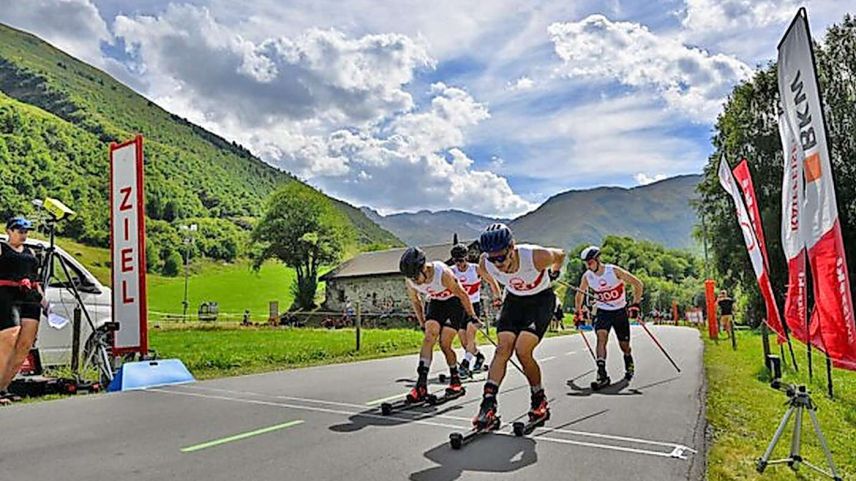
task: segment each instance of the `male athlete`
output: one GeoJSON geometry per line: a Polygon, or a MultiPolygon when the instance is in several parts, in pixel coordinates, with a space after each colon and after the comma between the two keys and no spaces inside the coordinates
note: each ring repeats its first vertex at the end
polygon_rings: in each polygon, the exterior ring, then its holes
{"type": "MultiPolygon", "coordinates": [[[[468,262],[469,249],[463,244],[457,244],[451,248],[451,255],[454,263],[450,268],[468,294],[477,317],[481,317],[481,304],[480,299],[481,279],[486,275],[480,264],[472,264],[468,262]]],[[[465,351],[464,360],[460,363],[459,372],[460,377],[469,377],[471,367],[473,373],[481,371],[485,358],[483,354],[476,347],[476,335],[480,325],[476,322],[468,322],[460,324],[458,334],[465,351]]],[[[501,302],[501,293],[495,283],[488,283],[493,293],[494,304],[497,308],[501,302]]],[[[471,321],[476,319],[471,317],[471,321]]]]}
{"type": "Polygon", "coordinates": [[[446,392],[454,394],[462,390],[455,353],[451,345],[462,322],[478,321],[468,295],[448,266],[442,261],[426,262],[425,252],[417,247],[408,247],[400,258],[400,270],[406,277],[406,288],[418,321],[425,333],[417,371],[418,376],[416,385],[407,396],[408,402],[422,402],[428,394],[427,383],[434,347],[438,341],[445,356],[450,373],[450,384],[446,392]],[[427,295],[429,301],[426,310],[419,294],[427,295]]]}
{"type": "Polygon", "coordinates": [[[597,337],[596,355],[597,371],[596,386],[601,387],[610,384],[606,369],[607,341],[610,329],[614,329],[621,349],[624,353],[625,377],[628,381],[633,377],[635,370],[630,344],[629,311],[632,318],[638,317],[643,290],[643,283],[636,277],[616,265],[602,263],[600,259],[600,249],[595,246],[589,246],[582,251],[581,258],[585,263],[587,268],[582,277],[579,290],[575,298],[575,311],[580,312],[585,294],[590,287],[594,292],[596,311],[594,326],[597,337]],[[633,302],[628,308],[626,300],[625,283],[633,287],[633,302]]]}
{"type": "Polygon", "coordinates": [[[505,286],[506,293],[496,325],[498,345],[490,367],[479,412],[472,422],[476,429],[490,429],[497,424],[497,393],[504,377],[509,359],[514,352],[529,382],[531,395],[530,421],[537,419],[545,419],[549,414],[546,397],[542,386],[541,371],[533,353],[548,328],[555,309],[555,297],[550,282],[558,277],[566,255],[561,249],[546,248],[534,245],[515,244],[511,230],[505,224],[492,224],[481,234],[479,242],[483,253],[480,259],[480,265],[485,271],[485,281],[491,284],[500,283],[505,286]]]}

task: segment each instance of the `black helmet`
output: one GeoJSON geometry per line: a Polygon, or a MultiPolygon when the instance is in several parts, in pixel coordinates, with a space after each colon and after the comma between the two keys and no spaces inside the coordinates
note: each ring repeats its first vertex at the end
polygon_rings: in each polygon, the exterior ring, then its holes
{"type": "Polygon", "coordinates": [[[402,255],[400,259],[399,269],[402,274],[411,279],[415,279],[421,271],[426,262],[426,257],[424,251],[418,247],[408,247],[402,255]]]}
{"type": "Polygon", "coordinates": [[[583,261],[588,261],[597,258],[600,254],[600,248],[592,245],[586,248],[582,251],[580,256],[583,261]]]}
{"type": "Polygon", "coordinates": [[[464,259],[468,257],[469,250],[466,245],[459,243],[452,247],[450,254],[453,259],[464,259]]]}
{"type": "Polygon", "coordinates": [[[496,252],[505,249],[511,245],[513,238],[512,232],[510,228],[504,224],[500,223],[496,223],[489,226],[481,233],[479,241],[481,252],[496,252]]]}

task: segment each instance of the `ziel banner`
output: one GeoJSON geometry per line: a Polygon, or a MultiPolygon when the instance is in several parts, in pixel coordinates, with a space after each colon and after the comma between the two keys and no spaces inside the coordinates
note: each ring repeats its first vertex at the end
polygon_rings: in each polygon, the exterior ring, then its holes
{"type": "Polygon", "coordinates": [[[806,11],[801,8],[779,45],[778,66],[778,85],[786,122],[796,137],[804,160],[805,201],[801,229],[808,253],[814,287],[815,305],[812,315],[820,324],[820,332],[824,348],[836,366],[856,370],[856,330],[847,265],[838,215],[836,196],[818,83],[815,68],[806,11]]]}
{"type": "Polygon", "coordinates": [[[119,328],[114,337],[113,351],[117,354],[136,352],[147,353],[147,321],[144,197],[143,188],[143,138],[139,136],[132,140],[121,144],[111,144],[110,149],[111,180],[110,185],[112,281],[112,315],[119,328]]]}

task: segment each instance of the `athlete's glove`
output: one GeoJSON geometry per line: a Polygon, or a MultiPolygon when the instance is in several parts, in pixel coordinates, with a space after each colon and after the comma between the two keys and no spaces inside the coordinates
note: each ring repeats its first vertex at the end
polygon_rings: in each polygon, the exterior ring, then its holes
{"type": "Polygon", "coordinates": [[[551,281],[555,281],[559,279],[561,274],[560,270],[555,271],[551,270],[548,270],[548,274],[551,281]]]}
{"type": "Polygon", "coordinates": [[[641,311],[641,307],[639,303],[634,303],[629,306],[628,307],[628,317],[631,319],[638,319],[640,316],[641,311]]]}
{"type": "Polygon", "coordinates": [[[464,320],[464,324],[467,325],[470,323],[473,323],[477,325],[480,325],[480,320],[475,316],[466,315],[464,320]]]}

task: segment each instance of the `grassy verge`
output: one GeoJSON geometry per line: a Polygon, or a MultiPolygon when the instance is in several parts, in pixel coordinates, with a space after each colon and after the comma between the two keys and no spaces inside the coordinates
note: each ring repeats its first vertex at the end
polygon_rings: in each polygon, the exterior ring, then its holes
{"type": "MultiPolygon", "coordinates": [[[[413,329],[362,329],[360,352],[355,350],[355,333],[353,329],[330,330],[324,329],[262,328],[234,328],[214,327],[206,328],[150,330],[149,337],[150,345],[161,358],[180,358],[197,378],[203,379],[300,367],[377,358],[416,353],[422,344],[423,332],[413,329]]],[[[569,334],[575,331],[564,331],[549,336],[569,334]]],[[[488,346],[488,340],[481,338],[480,343],[488,346]]]]}
{"type": "MultiPolygon", "coordinates": [[[[717,344],[708,340],[705,346],[705,365],[708,383],[707,416],[714,436],[709,452],[707,479],[712,481],[725,480],[765,480],[824,479],[802,466],[797,477],[785,466],[770,467],[762,474],[755,472],[755,460],[762,455],[785,411],[786,396],[769,388],[769,377],[763,363],[761,336],[753,332],[738,332],[738,351],[733,351],[728,340],[721,341],[717,344]]],[[[831,400],[826,396],[825,358],[815,355],[813,362],[815,369],[814,382],[808,386],[818,407],[818,417],[842,476],[856,475],[856,373],[835,369],[833,373],[836,399],[831,400]]],[[[807,414],[803,424],[802,456],[817,466],[825,466],[825,461],[807,414]]],[[[783,381],[791,383],[806,383],[807,377],[805,348],[800,344],[795,344],[799,374],[787,368],[783,381]]],[[[785,457],[789,449],[793,420],[774,452],[773,459],[785,457]]],[[[774,350],[776,341],[771,337],[774,350]]]]}

